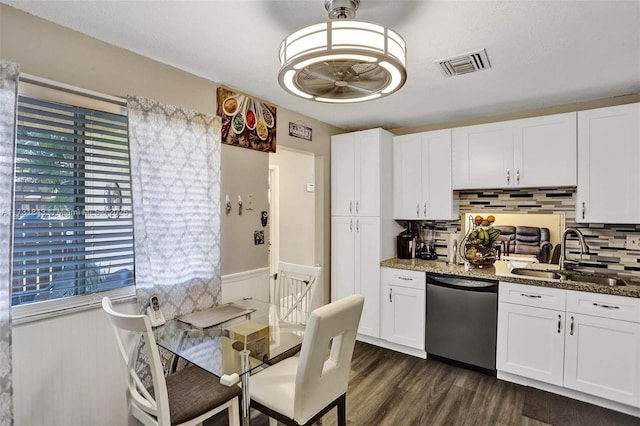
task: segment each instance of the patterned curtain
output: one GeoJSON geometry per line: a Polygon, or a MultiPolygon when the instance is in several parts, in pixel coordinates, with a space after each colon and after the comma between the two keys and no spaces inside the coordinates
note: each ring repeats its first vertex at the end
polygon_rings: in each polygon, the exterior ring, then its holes
{"type": "Polygon", "coordinates": [[[130,96],[127,100],[128,109],[134,224],[136,292],[141,312],[145,310],[152,295],[157,295],[166,320],[191,312],[207,308],[219,303],[221,287],[220,274],[220,170],[221,123],[219,118],[193,112],[140,97],[130,96]]]}
{"type": "Polygon", "coordinates": [[[0,426],[13,425],[11,337],[11,318],[10,314],[11,304],[10,290],[11,280],[11,246],[12,218],[14,209],[12,191],[14,168],[15,125],[17,93],[17,82],[19,74],[19,65],[0,60],[0,242],[0,306],[0,426]]]}

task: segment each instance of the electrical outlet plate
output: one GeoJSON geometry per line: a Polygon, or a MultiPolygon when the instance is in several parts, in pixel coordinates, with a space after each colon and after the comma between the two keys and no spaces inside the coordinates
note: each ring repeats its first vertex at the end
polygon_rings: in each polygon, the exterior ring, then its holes
{"type": "Polygon", "coordinates": [[[257,230],[259,231],[254,231],[254,245],[259,245],[264,244],[264,231],[262,230],[257,230]]]}
{"type": "Polygon", "coordinates": [[[627,234],[626,239],[626,248],[629,250],[640,250],[640,234],[627,234]]]}

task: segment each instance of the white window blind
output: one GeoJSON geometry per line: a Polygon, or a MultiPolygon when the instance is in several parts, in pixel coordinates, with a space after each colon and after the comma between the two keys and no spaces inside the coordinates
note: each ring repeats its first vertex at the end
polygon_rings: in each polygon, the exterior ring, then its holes
{"type": "Polygon", "coordinates": [[[12,306],[34,302],[95,293],[133,285],[133,217],[131,209],[130,170],[126,113],[112,112],[21,95],[18,102],[16,149],[16,169],[14,195],[15,205],[13,244],[12,306]]]}

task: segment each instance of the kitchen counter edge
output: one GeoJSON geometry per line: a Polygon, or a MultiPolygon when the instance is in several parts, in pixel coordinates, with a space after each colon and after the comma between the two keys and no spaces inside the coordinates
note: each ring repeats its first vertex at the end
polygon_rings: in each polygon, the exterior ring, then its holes
{"type": "Polygon", "coordinates": [[[546,281],[542,279],[530,279],[496,274],[496,266],[499,270],[503,265],[497,263],[495,267],[483,268],[472,268],[466,271],[464,265],[456,265],[441,261],[414,259],[406,259],[393,258],[384,260],[380,263],[381,267],[419,271],[435,274],[460,276],[461,277],[476,278],[510,282],[547,287],[621,296],[637,298],[640,298],[640,286],[632,285],[612,287],[577,281],[546,281]]]}

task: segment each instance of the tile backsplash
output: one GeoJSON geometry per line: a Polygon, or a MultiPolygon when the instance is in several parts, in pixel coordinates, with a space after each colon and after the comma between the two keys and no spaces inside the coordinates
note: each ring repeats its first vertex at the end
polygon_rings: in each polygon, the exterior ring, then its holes
{"type": "MultiPolygon", "coordinates": [[[[588,255],[583,256],[580,269],[585,271],[613,273],[640,280],[640,250],[630,250],[626,248],[626,236],[630,233],[640,233],[640,224],[577,224],[575,218],[576,188],[567,188],[518,189],[510,190],[499,189],[493,190],[475,190],[457,191],[460,201],[460,213],[462,217],[467,213],[481,211],[488,214],[495,213],[544,214],[564,214],[566,227],[577,227],[583,233],[590,250],[588,255]]],[[[461,231],[461,221],[441,221],[427,222],[436,228],[436,237],[440,240],[436,247],[440,259],[445,260],[447,256],[448,233],[461,231]]],[[[570,240],[567,245],[567,258],[576,259],[579,254],[577,240],[570,240]]]]}

